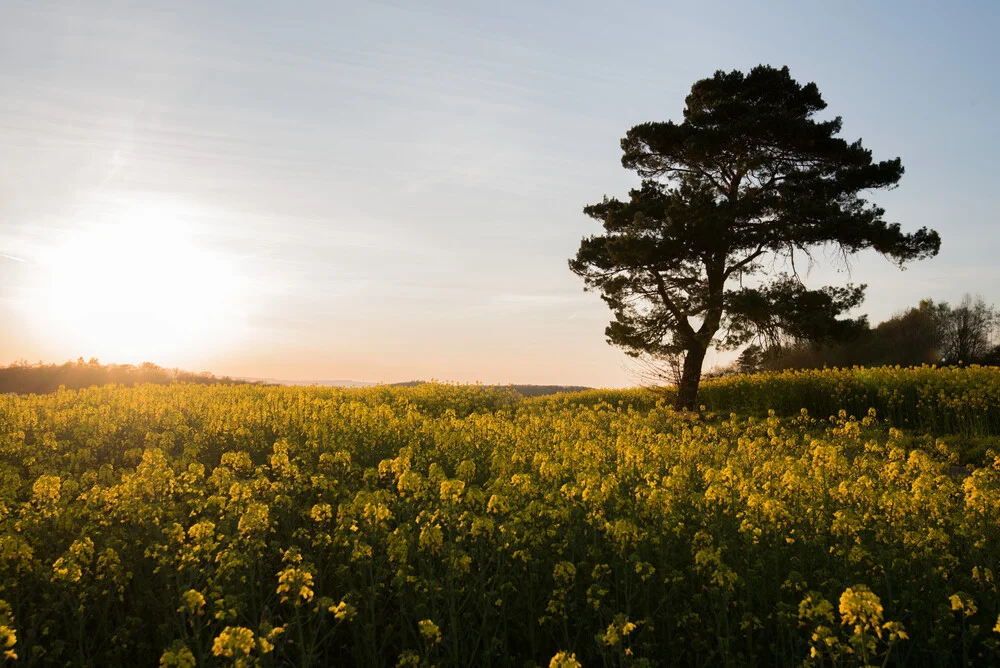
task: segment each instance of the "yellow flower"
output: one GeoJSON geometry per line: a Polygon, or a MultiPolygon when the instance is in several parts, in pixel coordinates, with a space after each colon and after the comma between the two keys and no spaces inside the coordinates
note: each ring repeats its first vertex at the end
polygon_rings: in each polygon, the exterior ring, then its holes
{"type": "Polygon", "coordinates": [[[89,538],[83,538],[73,542],[64,556],[58,558],[53,564],[53,572],[52,581],[79,582],[82,576],[84,568],[89,566],[94,556],[94,542],[89,538]]]}
{"type": "Polygon", "coordinates": [[[238,530],[241,535],[247,535],[265,532],[269,529],[269,505],[262,503],[251,503],[245,512],[241,517],[238,524],[238,530]]]}
{"type": "Polygon", "coordinates": [[[419,549],[423,551],[439,552],[443,544],[443,533],[441,527],[435,524],[423,527],[419,536],[419,549]]]}
{"type": "Polygon", "coordinates": [[[565,651],[561,651],[552,657],[549,664],[549,668],[582,668],[582,664],[577,659],[575,653],[569,653],[565,651]]]}
{"type": "Polygon", "coordinates": [[[881,625],[883,610],[880,599],[864,585],[857,585],[845,589],[840,599],[839,608],[843,625],[855,625],[856,632],[860,633],[861,629],[870,625],[875,626],[881,625]]]}
{"type": "Polygon", "coordinates": [[[976,614],[978,608],[973,598],[964,592],[959,591],[949,597],[952,611],[963,611],[966,617],[976,614]]]}
{"type": "Polygon", "coordinates": [[[196,664],[195,658],[191,650],[184,644],[177,642],[171,648],[164,651],[159,660],[159,666],[162,668],[195,668],[196,664]]]}
{"type": "Polygon", "coordinates": [[[615,646],[634,631],[638,625],[628,620],[628,617],[623,614],[619,613],[615,617],[613,622],[608,627],[604,634],[597,637],[609,646],[615,646]]]}
{"type": "Polygon", "coordinates": [[[350,620],[355,616],[356,612],[355,608],[343,601],[342,601],[337,604],[328,608],[329,612],[333,613],[335,619],[339,621],[350,620]]]}
{"type": "Polygon", "coordinates": [[[488,501],[487,506],[487,512],[492,513],[502,513],[508,511],[508,506],[503,495],[497,494],[493,494],[488,501]]]}
{"type": "Polygon", "coordinates": [[[249,472],[253,467],[250,455],[246,452],[241,451],[237,452],[229,452],[223,453],[220,462],[220,466],[227,466],[234,471],[240,473],[249,472]]]}
{"type": "Polygon", "coordinates": [[[883,630],[888,632],[888,640],[890,644],[894,643],[898,640],[905,640],[910,638],[905,631],[904,625],[900,622],[890,621],[883,625],[883,630]]]}
{"type": "Polygon", "coordinates": [[[420,666],[420,655],[411,650],[406,650],[399,655],[397,663],[397,668],[406,668],[410,667],[415,668],[420,666]]]}
{"type": "Polygon", "coordinates": [[[310,512],[310,517],[316,522],[322,522],[331,519],[332,515],[332,508],[330,504],[326,503],[320,503],[313,506],[310,512]]]}
{"type": "Polygon", "coordinates": [[[445,480],[441,482],[439,489],[439,496],[442,501],[455,503],[459,502],[465,489],[465,482],[461,480],[456,479],[454,480],[445,480]]]}
{"type": "Polygon", "coordinates": [[[18,658],[13,648],[17,644],[16,632],[13,626],[14,619],[9,606],[5,601],[0,600],[0,648],[3,652],[3,657],[8,660],[15,660],[18,658]]]}
{"type": "Polygon", "coordinates": [[[561,561],[556,564],[553,570],[553,580],[566,584],[573,582],[576,575],[576,568],[573,563],[566,561],[561,561]]]}
{"type": "Polygon", "coordinates": [[[183,604],[178,610],[178,613],[185,610],[193,615],[202,615],[204,612],[206,601],[203,595],[196,590],[191,589],[183,593],[181,597],[183,604]]]}
{"type": "Polygon", "coordinates": [[[55,504],[60,500],[61,478],[56,475],[42,475],[32,484],[32,502],[41,509],[55,504]]]}
{"type": "Polygon", "coordinates": [[[276,590],[276,594],[282,594],[280,602],[287,602],[294,594],[295,598],[294,604],[298,606],[303,602],[311,602],[314,596],[314,591],[312,587],[314,583],[313,575],[306,570],[296,567],[290,567],[278,573],[278,580],[279,584],[276,590]]]}
{"type": "Polygon", "coordinates": [[[258,636],[258,644],[262,654],[267,654],[274,650],[276,640],[286,631],[286,625],[282,625],[271,629],[265,636],[258,636]]]}
{"type": "Polygon", "coordinates": [[[418,622],[418,628],[420,633],[425,639],[433,644],[441,642],[442,636],[438,626],[434,622],[429,619],[425,619],[418,622]]]}
{"type": "Polygon", "coordinates": [[[254,632],[246,627],[233,627],[227,626],[214,640],[212,649],[213,655],[232,658],[248,657],[254,647],[254,632]]]}

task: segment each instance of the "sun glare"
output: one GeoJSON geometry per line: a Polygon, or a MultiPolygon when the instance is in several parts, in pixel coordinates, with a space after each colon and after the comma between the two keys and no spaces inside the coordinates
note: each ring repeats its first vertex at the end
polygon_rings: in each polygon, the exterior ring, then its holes
{"type": "Polygon", "coordinates": [[[174,207],[158,207],[139,210],[127,206],[120,217],[107,222],[85,224],[65,235],[44,259],[47,280],[41,305],[53,330],[47,333],[63,348],[68,346],[82,354],[116,362],[174,359],[178,353],[198,353],[223,343],[240,323],[246,281],[231,257],[200,242],[188,217],[174,207]]]}

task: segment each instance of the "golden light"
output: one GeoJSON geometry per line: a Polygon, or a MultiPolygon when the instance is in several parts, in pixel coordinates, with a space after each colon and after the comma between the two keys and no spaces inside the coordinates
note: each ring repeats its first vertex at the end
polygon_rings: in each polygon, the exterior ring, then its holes
{"type": "Polygon", "coordinates": [[[45,332],[48,338],[87,357],[93,356],[109,362],[169,361],[184,353],[183,358],[218,346],[235,335],[244,316],[243,307],[248,290],[247,281],[232,257],[199,241],[197,219],[191,210],[158,201],[130,202],[115,207],[109,221],[81,224],[48,250],[42,261],[46,279],[39,305],[50,330],[45,332]]]}

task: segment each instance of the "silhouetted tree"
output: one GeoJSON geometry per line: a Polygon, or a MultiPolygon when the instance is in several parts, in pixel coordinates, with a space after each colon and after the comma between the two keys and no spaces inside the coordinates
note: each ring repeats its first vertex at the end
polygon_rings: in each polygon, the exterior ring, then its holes
{"type": "Polygon", "coordinates": [[[986,360],[992,349],[992,336],[998,321],[998,311],[985,303],[981,297],[973,298],[967,293],[958,306],[951,308],[945,303],[939,313],[941,335],[942,355],[946,363],[980,363],[986,360]]]}
{"type": "Polygon", "coordinates": [[[904,171],[899,158],[875,163],[860,141],[849,143],[836,136],[841,130],[841,118],[818,122],[813,116],[827,106],[813,82],[802,86],[791,78],[788,70],[759,65],[748,73],[720,71],[694,84],[686,100],[683,122],[646,123],[633,127],[622,141],[622,165],[643,177],[626,202],[611,198],[585,208],[585,213],[603,224],[604,234],[584,238],[569,268],[585,279],[587,289],[598,289],[615,317],[606,329],[607,340],[635,357],[685,355],[676,406],[693,409],[708,347],[735,347],[753,339],[774,340],[783,332],[802,339],[823,340],[856,333],[866,325],[840,317],[863,300],[863,285],[807,290],[794,272],[796,257],[826,245],[838,250],[846,261],[852,254],[871,247],[900,264],[937,254],[940,243],[937,233],[924,227],[912,234],[901,233],[899,224],[884,221],[884,211],[858,196],[865,190],[894,188],[904,171]],[[793,274],[774,273],[772,259],[785,260],[793,274]]]}
{"type": "Polygon", "coordinates": [[[995,345],[995,335],[1000,322],[1000,312],[980,297],[973,298],[967,294],[956,308],[946,302],[936,303],[930,299],[921,300],[918,306],[896,314],[873,329],[863,332],[848,344],[830,344],[818,346],[806,341],[795,341],[778,349],[770,348],[764,356],[763,366],[768,369],[811,368],[858,365],[872,366],[889,365],[913,366],[924,364],[1000,364],[1000,346],[995,345]]]}
{"type": "Polygon", "coordinates": [[[859,346],[860,357],[855,363],[870,366],[888,365],[915,366],[923,364],[937,364],[942,362],[941,343],[941,313],[942,305],[936,304],[931,299],[924,299],[915,307],[895,315],[878,325],[872,332],[870,337],[859,346]]]}
{"type": "Polygon", "coordinates": [[[872,329],[860,330],[847,341],[818,344],[807,341],[796,341],[782,347],[770,349],[765,358],[764,367],[768,369],[843,367],[858,365],[870,366],[893,365],[908,366],[941,363],[941,342],[940,313],[942,307],[929,300],[922,300],[919,306],[896,314],[872,329]]]}

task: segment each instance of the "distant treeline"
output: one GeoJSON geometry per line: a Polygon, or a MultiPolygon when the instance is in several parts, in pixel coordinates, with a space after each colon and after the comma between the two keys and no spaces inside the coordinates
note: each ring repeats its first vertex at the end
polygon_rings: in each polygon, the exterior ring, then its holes
{"type": "Polygon", "coordinates": [[[924,364],[953,365],[1000,365],[1000,346],[997,341],[1000,328],[1000,311],[981,300],[968,295],[955,307],[945,302],[937,303],[929,299],[922,300],[918,306],[899,313],[872,328],[865,322],[849,340],[836,343],[820,344],[798,341],[777,343],[768,346],[752,345],[745,349],[736,363],[725,371],[750,373],[765,370],[810,369],[827,367],[878,366],[918,366],[924,364]]]}
{"type": "Polygon", "coordinates": [[[178,382],[205,384],[239,384],[247,382],[226,377],[218,377],[206,372],[196,373],[175,369],[166,369],[149,362],[138,365],[101,364],[96,358],[86,361],[80,358],[76,361],[59,365],[55,364],[17,362],[5,367],[0,367],[0,393],[39,394],[54,392],[62,386],[68,389],[78,389],[109,384],[132,385],[144,383],[167,384],[178,382]]]}

